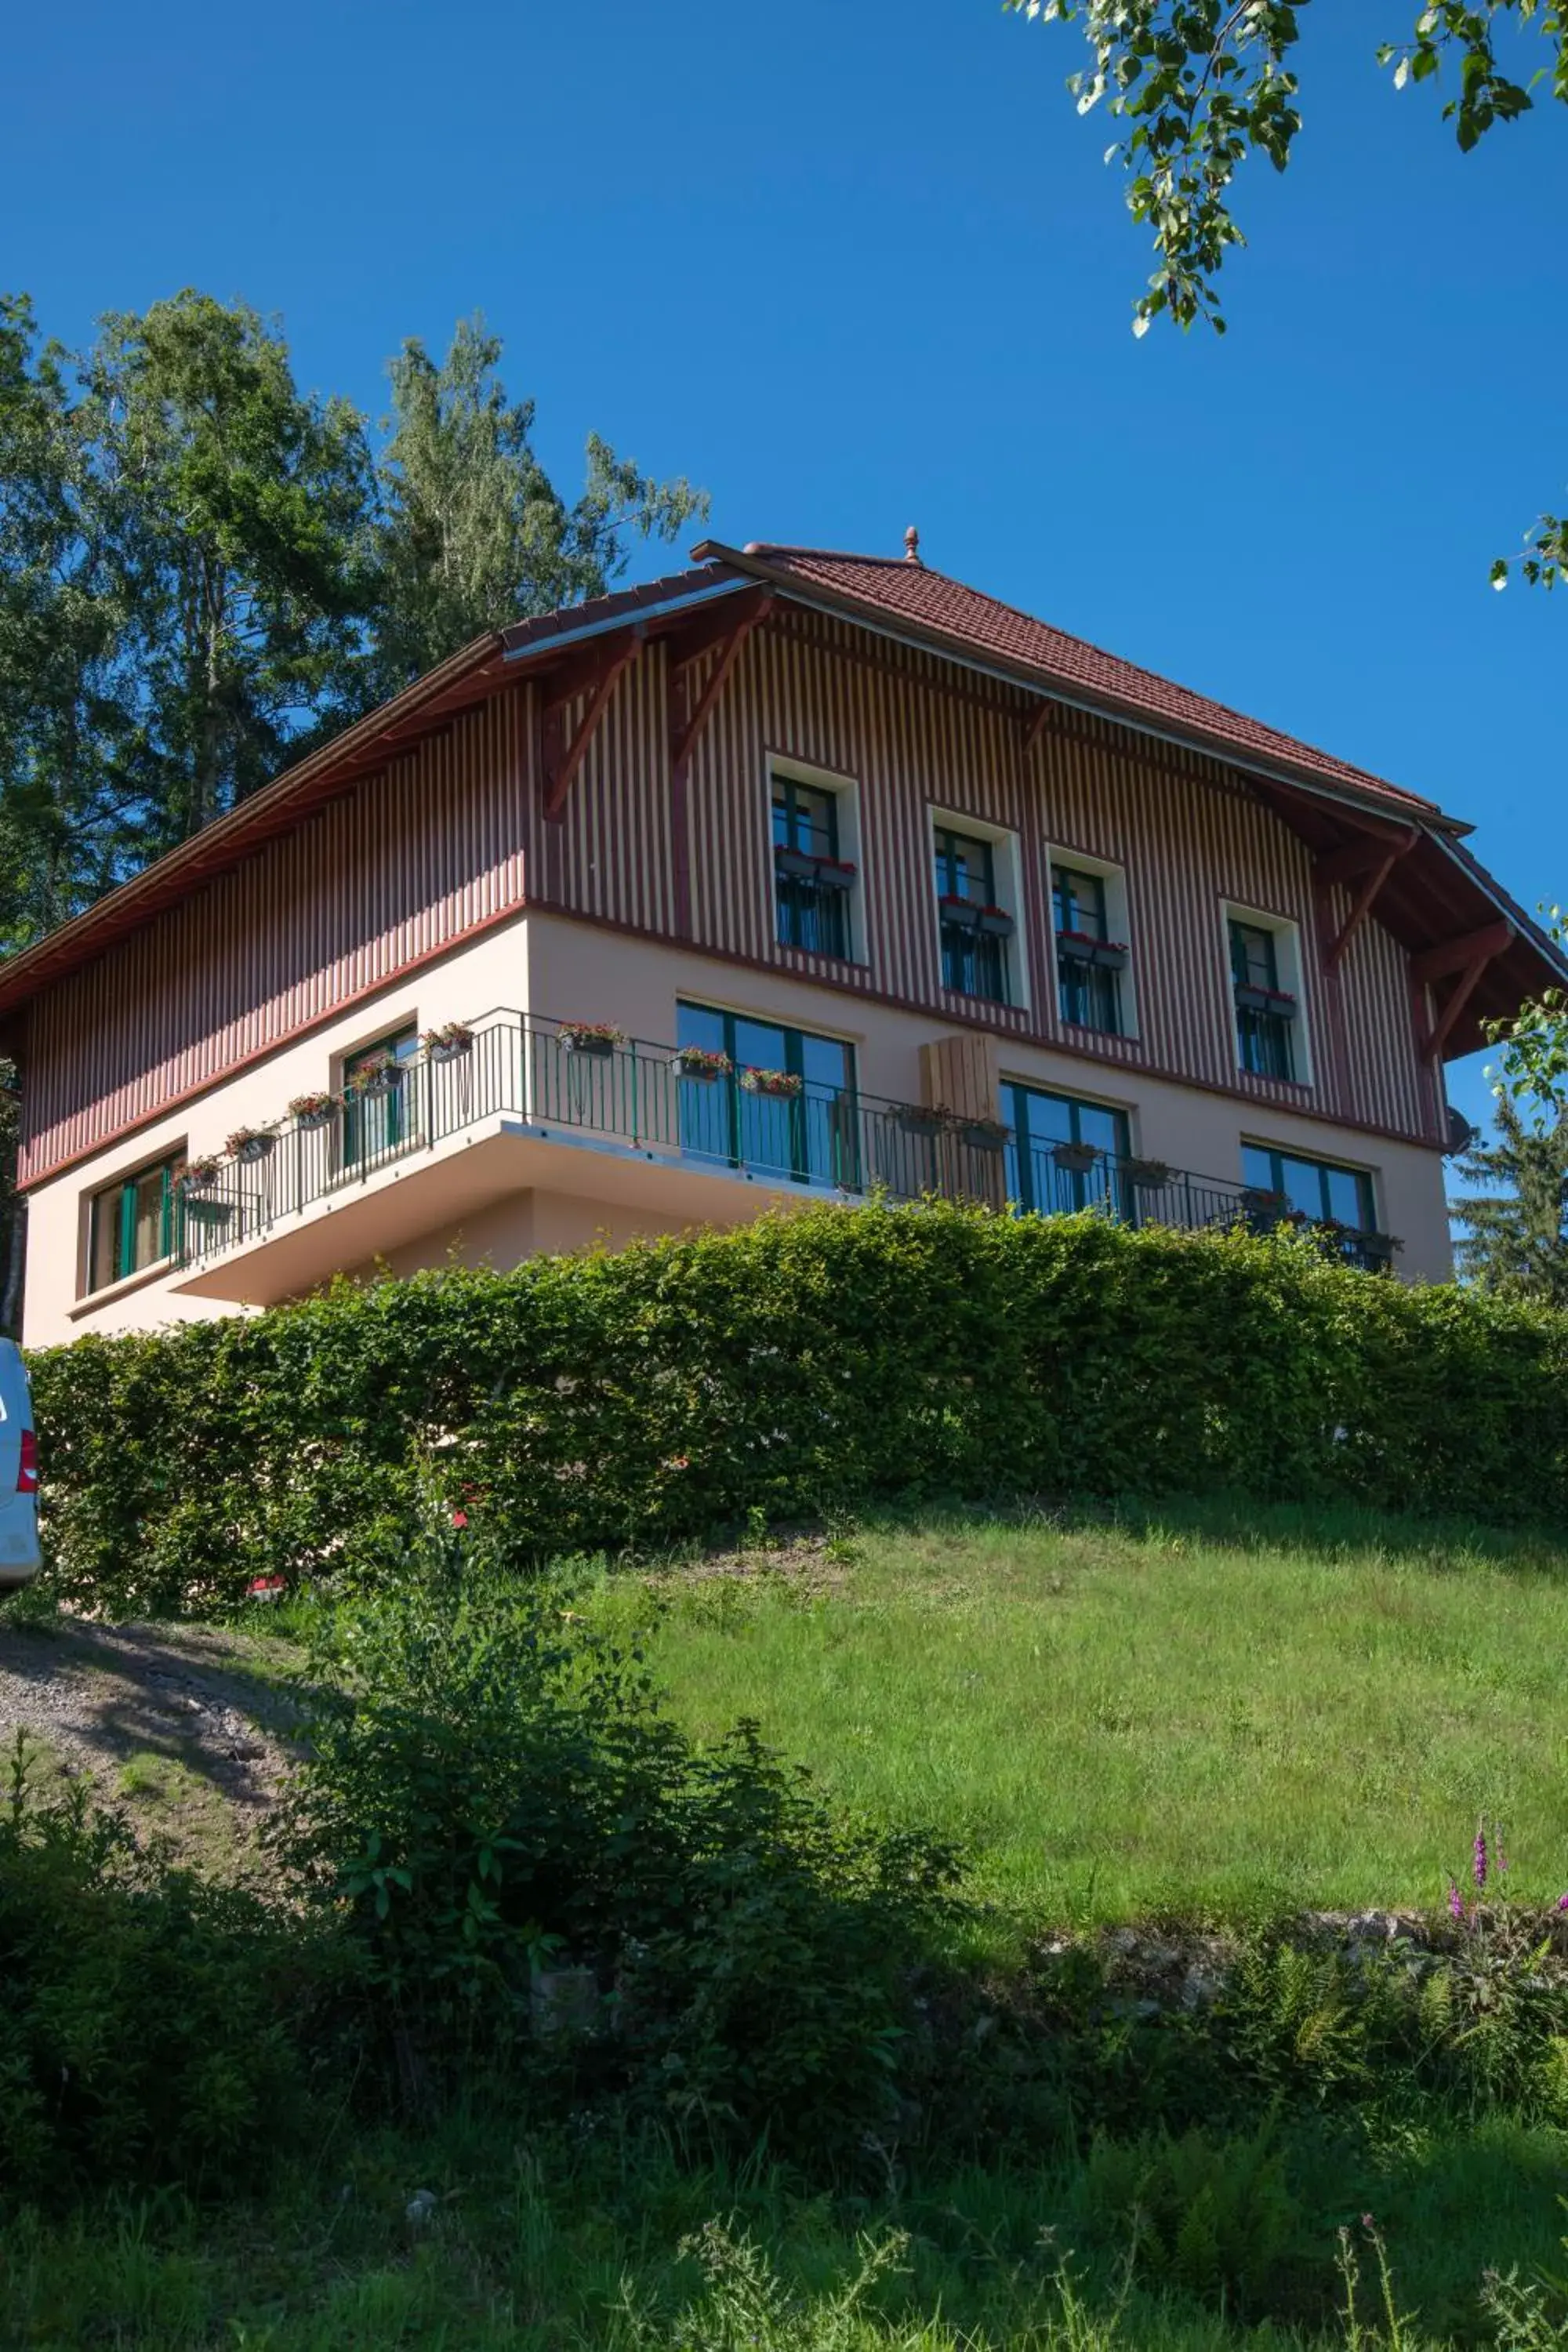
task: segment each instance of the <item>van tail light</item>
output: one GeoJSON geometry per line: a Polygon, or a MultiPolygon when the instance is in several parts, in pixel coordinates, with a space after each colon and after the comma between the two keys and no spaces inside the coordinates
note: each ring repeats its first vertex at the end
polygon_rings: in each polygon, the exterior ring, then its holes
{"type": "Polygon", "coordinates": [[[16,1486],[17,1493],[36,1494],[39,1488],[37,1433],[31,1428],[24,1428],[20,1433],[20,1455],[16,1486]]]}

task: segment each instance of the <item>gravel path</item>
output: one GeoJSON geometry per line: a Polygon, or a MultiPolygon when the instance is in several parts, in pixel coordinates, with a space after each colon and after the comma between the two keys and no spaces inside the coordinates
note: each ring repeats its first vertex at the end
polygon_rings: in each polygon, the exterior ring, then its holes
{"type": "Polygon", "coordinates": [[[43,1745],[66,1774],[89,1773],[106,1797],[124,1794],[123,1780],[137,1779],[156,1801],[131,1807],[139,1822],[151,1818],[178,1843],[222,1814],[235,1844],[247,1847],[275,1800],[286,1767],[289,1702],[264,1670],[268,1644],[216,1629],[175,1625],[132,1625],[112,1628],[61,1617],[40,1623],[0,1619],[0,1759],[8,1752],[19,1727],[43,1745]]]}

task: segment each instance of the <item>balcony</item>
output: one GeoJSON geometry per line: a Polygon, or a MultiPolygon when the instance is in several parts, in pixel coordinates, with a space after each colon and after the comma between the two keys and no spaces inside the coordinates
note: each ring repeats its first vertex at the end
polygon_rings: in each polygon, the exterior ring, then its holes
{"type": "Polygon", "coordinates": [[[1068,1147],[1034,1146],[1020,1164],[1016,1136],[1004,1125],[768,1075],[711,1068],[668,1045],[589,1034],[555,1022],[500,1009],[472,1023],[466,1043],[401,1063],[376,1090],[283,1122],[175,1197],[174,1254],[179,1289],[264,1305],[472,1215],[478,1209],[533,1186],[623,1204],[694,1223],[733,1222],[774,1198],[886,1196],[907,1202],[935,1195],[1002,1206],[1023,1200],[1045,1214],[1093,1208],[1126,1223],[1193,1228],[1280,1223],[1287,1211],[1235,1183],[1068,1147]]]}

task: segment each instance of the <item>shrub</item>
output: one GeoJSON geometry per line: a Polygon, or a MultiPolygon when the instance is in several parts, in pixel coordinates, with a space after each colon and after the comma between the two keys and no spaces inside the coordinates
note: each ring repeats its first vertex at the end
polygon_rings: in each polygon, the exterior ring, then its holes
{"type": "Polygon", "coordinates": [[[1414,1287],[1330,1263],[1301,1240],[1129,1231],[1096,1216],[1016,1219],[934,1203],[914,1208],[824,1206],[722,1234],[574,1257],[534,1257],[505,1274],[449,1268],[360,1288],[345,1282],[296,1307],[74,1345],[33,1356],[47,1542],[57,1591],[120,1612],[237,1602],[248,1577],[371,1562],[434,1459],[449,1495],[504,1539],[514,1560],[698,1538],[761,1512],[777,1524],[897,1497],[1237,1492],[1255,1499],[1341,1499],[1490,1519],[1568,1516],[1568,1318],[1444,1287],[1414,1287]]]}
{"type": "Polygon", "coordinates": [[[716,1750],[697,1750],[660,1711],[637,1654],[595,1637],[552,1597],[499,1576],[467,1532],[427,1519],[374,1593],[337,1615],[319,1643],[315,1709],[280,1837],[330,1916],[346,1916],[364,1952],[379,2023],[407,2087],[423,2094],[473,2072],[554,2055],[568,2015],[588,2030],[575,2069],[679,2126],[749,2146],[764,2129],[776,2147],[818,2158],[837,2155],[894,2116],[892,2053],[910,2017],[910,1980],[925,1931],[943,1915],[955,1864],[947,1851],[916,1836],[879,1833],[845,1821],[744,1727],[716,1750]],[[569,1970],[573,2009],[557,2018],[549,1997],[569,1970]]]}
{"type": "Polygon", "coordinates": [[[45,1803],[33,1788],[27,1751],[18,1738],[0,1810],[0,2198],[54,2203],[79,2189],[177,2184],[198,2194],[254,2182],[274,2157],[300,2139],[310,2111],[304,2046],[331,1980],[321,1943],[250,1896],[209,1886],[140,1853],[115,1816],[89,1809],[81,1782],[58,1803],[45,1803]]]}

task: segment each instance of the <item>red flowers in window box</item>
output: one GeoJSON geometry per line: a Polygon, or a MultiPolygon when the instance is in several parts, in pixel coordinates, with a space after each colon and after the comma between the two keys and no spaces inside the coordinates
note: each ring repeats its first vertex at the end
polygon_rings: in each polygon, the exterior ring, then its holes
{"type": "Polygon", "coordinates": [[[747,1066],[741,1073],[741,1085],[747,1091],[755,1095],[774,1097],[791,1098],[800,1096],[803,1085],[802,1076],[792,1072],[747,1066]]]}
{"type": "Polygon", "coordinates": [[[626,1043],[625,1033],[616,1024],[605,1023],[564,1022],[559,1024],[558,1034],[562,1045],[569,1051],[606,1058],[619,1046],[626,1043]]]}

